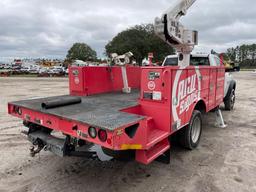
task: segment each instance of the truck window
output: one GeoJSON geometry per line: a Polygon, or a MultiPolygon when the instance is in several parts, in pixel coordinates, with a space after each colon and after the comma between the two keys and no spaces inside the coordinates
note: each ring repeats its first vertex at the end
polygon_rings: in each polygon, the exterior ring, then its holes
{"type": "Polygon", "coordinates": [[[164,61],[164,66],[177,66],[178,64],[178,58],[166,58],[165,63],[164,61]]]}
{"type": "Polygon", "coordinates": [[[214,58],[215,60],[216,66],[220,66],[221,64],[221,62],[219,58],[215,56],[214,58]]]}
{"type": "MultiPolygon", "coordinates": [[[[190,62],[191,66],[209,66],[210,64],[208,57],[191,57],[190,62]]],[[[178,64],[178,59],[177,57],[175,58],[166,58],[166,60],[164,62],[164,66],[177,66],[178,64]]]]}
{"type": "Polygon", "coordinates": [[[191,61],[190,62],[192,66],[209,66],[210,64],[208,58],[209,57],[191,57],[191,61]]]}
{"type": "Polygon", "coordinates": [[[209,60],[210,58],[210,65],[213,66],[221,66],[221,61],[219,57],[214,55],[210,55],[209,60]]]}

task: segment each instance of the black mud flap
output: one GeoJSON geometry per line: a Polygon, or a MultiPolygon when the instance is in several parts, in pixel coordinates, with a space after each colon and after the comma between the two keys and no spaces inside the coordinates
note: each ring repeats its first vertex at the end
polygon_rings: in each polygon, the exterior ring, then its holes
{"type": "Polygon", "coordinates": [[[171,152],[169,148],[165,153],[158,157],[156,160],[157,161],[161,163],[168,164],[170,164],[170,154],[171,152]]]}

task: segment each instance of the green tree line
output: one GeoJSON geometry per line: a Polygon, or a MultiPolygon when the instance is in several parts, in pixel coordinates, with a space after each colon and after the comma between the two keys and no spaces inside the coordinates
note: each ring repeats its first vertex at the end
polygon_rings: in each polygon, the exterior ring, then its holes
{"type": "MultiPolygon", "coordinates": [[[[154,54],[153,62],[159,62],[163,61],[166,56],[175,53],[174,49],[168,45],[154,34],[154,29],[153,24],[141,24],[127,29],[123,31],[118,34],[110,41],[109,41],[105,47],[105,52],[106,56],[110,56],[111,53],[116,53],[120,55],[130,51],[133,53],[137,63],[141,64],[142,60],[148,56],[148,53],[153,52],[154,54]]],[[[240,64],[240,67],[245,68],[256,68],[256,44],[252,44],[248,45],[245,44],[240,46],[229,48],[224,55],[226,60],[230,60],[240,64]]],[[[67,61],[77,60],[90,61],[99,61],[96,54],[96,51],[94,50],[88,45],[84,43],[75,43],[70,49],[66,57],[67,61]]]]}
{"type": "Polygon", "coordinates": [[[226,55],[230,58],[230,60],[234,61],[240,64],[240,67],[245,68],[256,68],[256,44],[252,44],[248,45],[244,44],[244,45],[239,46],[227,49],[226,55]]]}
{"type": "MultiPolygon", "coordinates": [[[[143,24],[141,25],[137,25],[121,32],[114,37],[105,47],[105,54],[109,57],[111,53],[116,53],[120,55],[130,51],[133,53],[137,63],[141,64],[142,60],[148,56],[148,53],[152,52],[154,55],[153,61],[158,62],[163,61],[166,56],[174,53],[174,49],[169,46],[154,34],[153,24],[143,24]]],[[[75,43],[70,49],[66,57],[67,61],[77,60],[88,61],[97,61],[96,52],[88,45],[84,43],[75,43]]]]}
{"type": "Polygon", "coordinates": [[[174,53],[174,49],[168,45],[155,35],[154,30],[153,24],[143,24],[141,25],[137,25],[126,30],[120,33],[115,37],[105,46],[106,54],[108,57],[112,53],[123,54],[130,51],[133,53],[138,63],[141,63],[143,59],[148,57],[148,53],[153,53],[154,57],[153,61],[158,62],[159,62],[163,61],[166,56],[174,53]]]}

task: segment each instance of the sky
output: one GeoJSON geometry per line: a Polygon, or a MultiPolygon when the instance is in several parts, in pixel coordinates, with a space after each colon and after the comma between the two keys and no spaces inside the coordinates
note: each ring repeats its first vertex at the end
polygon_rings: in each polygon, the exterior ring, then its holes
{"type": "MultiPolygon", "coordinates": [[[[104,57],[104,47],[115,35],[124,30],[137,24],[148,23],[153,23],[155,17],[159,16],[175,2],[175,0],[103,0],[31,0],[0,0],[0,58],[22,58],[26,57],[33,58],[43,57],[48,58],[65,58],[67,51],[75,42],[82,42],[86,43],[96,50],[99,57],[104,57]]],[[[182,20],[183,23],[187,28],[199,31],[199,45],[195,48],[195,52],[208,52],[213,49],[220,53],[228,48],[246,43],[256,43],[256,0],[197,0],[182,20]]]]}

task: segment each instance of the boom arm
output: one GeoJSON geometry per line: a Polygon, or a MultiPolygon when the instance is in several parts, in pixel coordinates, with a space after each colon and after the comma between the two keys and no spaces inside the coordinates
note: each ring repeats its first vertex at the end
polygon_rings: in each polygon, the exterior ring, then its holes
{"type": "Polygon", "coordinates": [[[178,62],[179,66],[183,66],[184,67],[189,66],[190,62],[190,54],[193,50],[194,46],[198,44],[198,35],[197,31],[194,31],[186,29],[179,21],[181,17],[186,15],[187,11],[192,5],[196,0],[178,0],[178,2],[173,6],[163,13],[162,17],[160,18],[156,18],[155,21],[154,28],[156,35],[173,47],[176,49],[179,55],[179,59],[178,62]]]}

